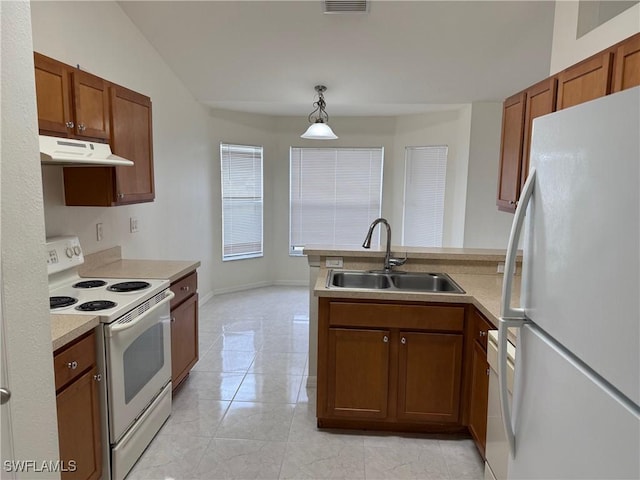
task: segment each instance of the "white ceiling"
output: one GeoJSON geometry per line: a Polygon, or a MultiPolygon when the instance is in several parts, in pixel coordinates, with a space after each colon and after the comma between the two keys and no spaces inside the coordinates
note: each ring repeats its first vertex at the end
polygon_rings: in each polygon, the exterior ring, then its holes
{"type": "Polygon", "coordinates": [[[481,101],[498,101],[548,76],[550,64],[554,8],[554,1],[373,1],[367,14],[324,15],[322,0],[264,1],[163,1],[119,2],[120,6],[198,100],[212,107],[240,111],[278,115],[306,115],[311,112],[315,85],[326,84],[327,113],[332,116],[361,115],[397,115],[447,108],[444,104],[457,104],[481,101]]]}

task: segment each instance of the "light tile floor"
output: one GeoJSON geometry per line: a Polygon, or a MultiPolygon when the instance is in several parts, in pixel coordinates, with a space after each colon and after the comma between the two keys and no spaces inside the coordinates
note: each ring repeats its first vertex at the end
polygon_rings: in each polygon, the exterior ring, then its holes
{"type": "Polygon", "coordinates": [[[200,359],[184,384],[174,397],[172,414],[128,476],[127,480],[150,479],[420,479],[483,479],[483,465],[471,439],[441,435],[409,435],[317,430],[315,415],[315,388],[306,387],[308,347],[308,289],[301,287],[268,287],[217,296],[200,308],[200,359]]]}

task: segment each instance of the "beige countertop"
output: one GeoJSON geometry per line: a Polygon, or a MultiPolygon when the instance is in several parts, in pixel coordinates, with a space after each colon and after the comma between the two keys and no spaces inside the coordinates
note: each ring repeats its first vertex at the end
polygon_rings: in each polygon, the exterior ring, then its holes
{"type": "MultiPolygon", "coordinates": [[[[477,307],[497,329],[500,314],[503,274],[476,274],[450,273],[451,278],[466,292],[464,294],[411,292],[405,291],[388,291],[372,289],[326,288],[327,278],[330,269],[321,266],[313,293],[319,297],[353,298],[366,299],[434,302],[451,303],[470,303],[477,307]]],[[[518,306],[520,293],[521,277],[515,275],[513,285],[513,304],[518,306]]],[[[515,342],[515,336],[512,332],[509,339],[515,342]]]]}
{"type": "Polygon", "coordinates": [[[68,343],[74,340],[99,325],[99,317],[91,315],[77,315],[51,314],[52,348],[54,352],[68,343]]]}
{"type": "MultiPolygon", "coordinates": [[[[450,248],[439,248],[396,246],[392,245],[391,250],[392,256],[397,257],[415,259],[449,260],[456,261],[504,261],[505,257],[505,250],[499,249],[450,248]]],[[[308,245],[304,247],[304,254],[308,256],[331,256],[354,257],[385,257],[386,250],[384,246],[368,249],[360,247],[333,245],[308,245]]],[[[520,259],[522,255],[520,251],[519,255],[520,259]]]]}
{"type": "MultiPolygon", "coordinates": [[[[79,272],[82,277],[107,278],[167,279],[171,282],[178,280],[201,266],[199,261],[147,260],[129,260],[120,258],[120,246],[111,249],[85,256],[85,263],[79,272]]],[[[86,315],[75,315],[51,314],[52,343],[54,351],[70,342],[99,325],[98,316],[86,315]]]]}
{"type": "Polygon", "coordinates": [[[178,280],[199,267],[201,262],[197,261],[146,260],[138,260],[120,259],[109,263],[82,269],[81,276],[86,277],[115,278],[132,278],[167,279],[171,282],[178,280]]]}

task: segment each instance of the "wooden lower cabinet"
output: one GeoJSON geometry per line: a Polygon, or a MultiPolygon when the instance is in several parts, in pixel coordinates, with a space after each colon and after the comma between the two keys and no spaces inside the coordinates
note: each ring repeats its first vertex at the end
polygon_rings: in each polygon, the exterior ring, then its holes
{"type": "Polygon", "coordinates": [[[468,345],[468,356],[470,360],[467,366],[468,370],[468,394],[467,419],[469,431],[481,455],[485,456],[487,420],[488,393],[489,383],[489,366],[487,362],[487,349],[488,331],[495,328],[475,307],[470,307],[468,319],[468,337],[470,341],[468,345]]]}
{"type": "Polygon", "coordinates": [[[458,334],[425,333],[401,331],[400,335],[398,381],[398,404],[397,417],[402,420],[434,422],[441,423],[458,423],[460,416],[460,394],[462,370],[463,335],[458,334]]]}
{"type": "Polygon", "coordinates": [[[95,334],[93,333],[55,352],[54,359],[57,393],[56,399],[60,456],[64,468],[61,474],[62,480],[92,480],[100,478],[102,474],[102,453],[100,407],[98,383],[101,379],[96,367],[95,348],[95,334]]]}
{"type": "Polygon", "coordinates": [[[197,274],[195,271],[172,283],[170,288],[175,295],[171,302],[171,338],[172,372],[172,387],[174,391],[181,385],[188,375],[191,369],[199,359],[198,315],[197,274]]]}
{"type": "Polygon", "coordinates": [[[355,418],[386,418],[388,405],[389,339],[389,330],[374,330],[330,328],[328,334],[327,379],[327,415],[355,418]]]}
{"type": "Polygon", "coordinates": [[[489,365],[486,359],[486,352],[478,342],[474,342],[472,355],[471,368],[471,384],[469,406],[469,423],[468,428],[483,458],[485,456],[487,421],[488,394],[489,382],[489,365]]]}
{"type": "Polygon", "coordinates": [[[380,302],[320,298],[319,305],[317,416],[319,426],[416,431],[451,431],[464,429],[461,420],[461,387],[463,383],[464,319],[464,306],[440,306],[431,304],[380,302]]]}

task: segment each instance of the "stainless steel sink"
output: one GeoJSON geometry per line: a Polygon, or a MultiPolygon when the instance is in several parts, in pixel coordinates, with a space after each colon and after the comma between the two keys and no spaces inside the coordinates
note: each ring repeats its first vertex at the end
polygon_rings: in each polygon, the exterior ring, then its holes
{"type": "Polygon", "coordinates": [[[330,283],[329,287],[376,289],[387,289],[391,287],[391,283],[390,279],[386,274],[360,271],[331,271],[329,279],[330,283]]]}
{"type": "Polygon", "coordinates": [[[400,290],[440,292],[457,293],[465,293],[447,274],[441,273],[391,273],[390,276],[395,287],[400,290]]]}
{"type": "Polygon", "coordinates": [[[412,291],[462,294],[466,292],[461,288],[445,273],[399,272],[391,272],[351,271],[331,270],[328,275],[327,288],[375,289],[402,291],[412,291]]]}

